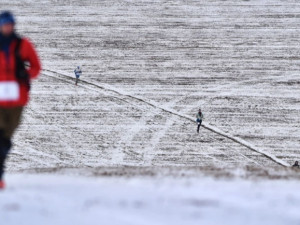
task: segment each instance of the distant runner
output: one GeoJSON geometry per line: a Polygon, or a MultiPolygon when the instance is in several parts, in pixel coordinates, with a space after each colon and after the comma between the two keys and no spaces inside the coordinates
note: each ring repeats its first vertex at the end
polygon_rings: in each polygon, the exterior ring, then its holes
{"type": "Polygon", "coordinates": [[[74,71],[76,79],[75,85],[77,85],[79,81],[79,79],[82,73],[82,71],[80,67],[81,66],[77,66],[77,67],[74,71]]]}
{"type": "Polygon", "coordinates": [[[199,109],[199,113],[198,111],[196,118],[197,116],[197,120],[196,121],[198,125],[197,128],[197,133],[199,133],[203,118],[203,114],[201,110],[202,109],[199,109]]]}
{"type": "Polygon", "coordinates": [[[293,168],[298,168],[299,169],[300,168],[299,163],[297,160],[292,167],[293,168]]]}

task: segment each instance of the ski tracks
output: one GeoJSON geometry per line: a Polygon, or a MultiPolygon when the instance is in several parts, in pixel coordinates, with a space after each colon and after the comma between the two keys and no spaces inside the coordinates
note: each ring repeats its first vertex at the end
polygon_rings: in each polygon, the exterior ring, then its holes
{"type": "MultiPolygon", "coordinates": [[[[166,107],[161,106],[157,103],[150,100],[147,100],[140,97],[134,96],[123,91],[106,84],[100,84],[81,79],[81,83],[83,83],[93,87],[99,88],[105,92],[108,92],[114,96],[119,95],[119,97],[116,97],[131,103],[131,102],[124,99],[125,97],[138,102],[141,102],[158,110],[168,113],[172,115],[171,119],[167,121],[164,128],[154,136],[151,140],[153,143],[146,148],[146,155],[148,150],[153,149],[158,144],[161,137],[164,136],[167,130],[172,124],[175,116],[189,120],[194,123],[194,118],[177,112],[170,108],[170,105],[166,107]]],[[[226,133],[218,128],[207,123],[203,121],[202,127],[214,133],[231,140],[236,143],[262,155],[263,155],[278,164],[284,167],[289,167],[290,165],[286,162],[278,158],[274,155],[264,150],[258,148],[254,145],[238,137],[236,137],[228,133],[226,133]]],[[[62,71],[55,71],[47,69],[44,69],[44,74],[51,77],[55,77],[63,80],[72,81],[73,84],[73,78],[67,74],[62,71]]],[[[146,159],[144,158],[146,164],[149,165],[154,158],[148,157],[146,159]]],[[[121,149],[116,153],[120,155],[121,149]]],[[[123,161],[119,157],[120,162],[123,161]]]]}

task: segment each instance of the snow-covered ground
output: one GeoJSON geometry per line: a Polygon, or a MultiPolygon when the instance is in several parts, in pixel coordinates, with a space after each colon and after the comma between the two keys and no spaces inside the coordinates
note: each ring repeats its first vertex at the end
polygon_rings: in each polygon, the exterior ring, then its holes
{"type": "MultiPolygon", "coordinates": [[[[83,65],[83,79],[95,84],[108,85],[115,89],[146,100],[189,117],[194,117],[198,107],[202,106],[205,116],[205,122],[245,141],[289,164],[299,159],[300,139],[299,119],[300,112],[298,72],[300,66],[298,58],[299,50],[300,27],[298,19],[300,2],[294,0],[284,1],[257,0],[249,1],[184,1],[174,0],[136,1],[104,0],[44,1],[40,4],[33,0],[19,1],[12,0],[0,2],[1,8],[10,8],[18,15],[19,31],[33,39],[41,55],[44,68],[70,75],[77,64],[83,65]]],[[[52,167],[61,166],[88,167],[112,165],[216,166],[231,167],[256,166],[261,167],[278,165],[264,156],[229,139],[204,129],[199,137],[195,132],[195,125],[192,121],[167,113],[136,100],[85,84],[76,89],[69,80],[59,78],[58,73],[49,77],[44,75],[33,87],[32,101],[25,116],[23,125],[15,138],[16,146],[8,166],[9,172],[30,167],[52,167]]]]}
{"type": "Polygon", "coordinates": [[[50,0],[37,1],[33,0],[1,0],[0,9],[12,9],[17,15],[19,31],[33,40],[39,51],[45,69],[40,79],[33,84],[32,100],[25,113],[23,123],[14,138],[15,145],[7,165],[8,190],[0,194],[0,225],[3,217],[8,224],[19,224],[24,221],[29,224],[78,224],[89,219],[98,225],[102,218],[104,224],[199,224],[199,220],[205,224],[299,224],[299,197],[297,193],[299,173],[282,167],[300,159],[300,100],[299,75],[300,3],[296,0],[253,0],[249,1],[221,0],[68,0],[64,1],[50,0]],[[193,119],[199,107],[203,109],[205,117],[205,125],[198,136],[193,119]],[[76,65],[83,65],[83,81],[77,88],[70,77],[76,65]],[[179,178],[178,174],[188,174],[191,178],[179,178]],[[236,179],[227,180],[235,175],[237,169],[239,174],[236,179]],[[29,175],[38,172],[54,174],[29,175]],[[78,178],[73,169],[80,171],[78,178]],[[220,176],[224,180],[213,180],[220,176]],[[112,178],[102,178],[108,175],[112,178]],[[159,179],[150,176],[157,175],[159,179]]]}
{"type": "Polygon", "coordinates": [[[217,180],[206,178],[175,179],[169,178],[91,178],[57,175],[11,175],[8,179],[10,185],[4,193],[0,193],[0,214],[1,224],[10,225],[83,225],[97,225],[101,224],[112,225],[180,225],[184,224],[227,225],[238,225],[242,224],[253,225],[265,225],[300,224],[300,204],[299,181],[288,181],[284,180],[274,181],[217,180]]]}

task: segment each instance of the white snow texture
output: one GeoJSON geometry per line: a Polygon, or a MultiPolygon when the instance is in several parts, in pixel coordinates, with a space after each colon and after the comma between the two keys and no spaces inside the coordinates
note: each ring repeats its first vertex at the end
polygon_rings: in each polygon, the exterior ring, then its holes
{"type": "Polygon", "coordinates": [[[14,137],[14,145],[7,163],[6,189],[0,192],[0,225],[99,225],[166,225],[200,224],[209,225],[278,225],[287,224],[300,225],[300,172],[289,168],[296,160],[300,160],[300,97],[299,78],[300,2],[296,0],[123,0],[40,0],[0,0],[0,10],[9,9],[16,14],[18,32],[31,39],[39,52],[44,69],[39,79],[33,83],[30,103],[25,111],[22,123],[14,137]],[[204,122],[198,135],[196,131],[196,114],[200,106],[204,114],[204,122]],[[82,75],[78,86],[74,85],[74,70],[78,65],[82,66],[82,75]]]}

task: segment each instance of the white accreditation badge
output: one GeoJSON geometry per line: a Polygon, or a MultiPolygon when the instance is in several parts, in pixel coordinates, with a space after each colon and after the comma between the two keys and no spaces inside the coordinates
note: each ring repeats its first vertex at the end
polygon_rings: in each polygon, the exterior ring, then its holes
{"type": "Polygon", "coordinates": [[[14,101],[19,100],[20,96],[20,87],[18,83],[14,81],[6,81],[4,82],[0,82],[0,101],[14,101]]]}

